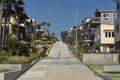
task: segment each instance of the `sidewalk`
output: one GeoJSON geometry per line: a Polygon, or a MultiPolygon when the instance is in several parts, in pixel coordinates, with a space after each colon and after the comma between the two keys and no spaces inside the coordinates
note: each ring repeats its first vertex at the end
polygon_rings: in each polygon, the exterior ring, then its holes
{"type": "Polygon", "coordinates": [[[17,80],[104,80],[94,74],[95,73],[83,64],[77,59],[75,57],[71,57],[71,54],[70,56],[69,51],[65,44],[64,44],[61,42],[57,42],[53,47],[50,52],[48,58],[42,60],[37,63],[24,74],[20,76],[17,80]],[[60,58],[58,58],[58,54],[57,54],[60,50],[61,52],[60,58]]]}

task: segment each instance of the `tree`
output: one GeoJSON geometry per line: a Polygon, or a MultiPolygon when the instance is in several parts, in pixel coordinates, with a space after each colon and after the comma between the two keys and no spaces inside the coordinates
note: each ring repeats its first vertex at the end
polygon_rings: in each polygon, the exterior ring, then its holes
{"type": "Polygon", "coordinates": [[[49,28],[51,24],[49,22],[47,23],[46,24],[48,28],[48,38],[50,33],[49,28]]]}
{"type": "Polygon", "coordinates": [[[61,33],[61,37],[63,42],[67,42],[68,36],[68,31],[62,31],[61,33]]]}
{"type": "MultiPolygon", "coordinates": [[[[24,4],[23,0],[4,0],[3,5],[3,11],[4,9],[3,13],[4,21],[4,25],[2,33],[2,42],[1,40],[2,44],[2,46],[7,43],[6,42],[8,31],[9,25],[7,25],[7,22],[9,24],[9,19],[11,15],[13,15],[17,14],[19,18],[20,16],[23,12],[24,10],[24,6],[23,8],[24,4]]],[[[19,21],[19,20],[18,19],[18,21],[19,21]]]]}
{"type": "Polygon", "coordinates": [[[1,38],[2,26],[2,22],[3,10],[3,0],[0,0],[0,49],[2,47],[1,38]]]}
{"type": "Polygon", "coordinates": [[[49,36],[49,28],[51,24],[48,22],[41,22],[41,23],[37,25],[37,27],[39,30],[39,34],[38,34],[40,38],[41,36],[41,32],[40,31],[42,26],[47,26],[48,28],[47,32],[48,30],[48,38],[49,36]]]}

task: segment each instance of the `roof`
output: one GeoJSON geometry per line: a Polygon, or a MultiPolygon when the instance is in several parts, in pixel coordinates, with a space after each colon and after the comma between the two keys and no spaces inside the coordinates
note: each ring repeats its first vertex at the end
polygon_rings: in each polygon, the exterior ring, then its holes
{"type": "Polygon", "coordinates": [[[115,10],[101,10],[97,9],[96,12],[115,12],[115,10]]]}
{"type": "Polygon", "coordinates": [[[120,1],[120,0],[112,0],[116,2],[120,1]]]}

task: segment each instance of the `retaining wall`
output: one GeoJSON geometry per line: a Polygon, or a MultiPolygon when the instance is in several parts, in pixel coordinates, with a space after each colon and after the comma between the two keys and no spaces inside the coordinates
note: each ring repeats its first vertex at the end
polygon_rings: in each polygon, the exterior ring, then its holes
{"type": "Polygon", "coordinates": [[[83,62],[86,64],[119,64],[118,58],[118,54],[83,54],[83,62]]]}
{"type": "Polygon", "coordinates": [[[37,62],[41,59],[37,59],[39,60],[36,60],[29,64],[0,64],[0,68],[7,69],[11,71],[5,72],[0,73],[0,80],[16,80],[19,76],[25,72],[37,62]]]}

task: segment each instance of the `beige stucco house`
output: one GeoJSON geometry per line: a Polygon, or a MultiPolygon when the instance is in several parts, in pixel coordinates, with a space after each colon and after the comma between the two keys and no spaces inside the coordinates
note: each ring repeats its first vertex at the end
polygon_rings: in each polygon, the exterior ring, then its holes
{"type": "Polygon", "coordinates": [[[113,50],[114,46],[114,26],[115,12],[114,10],[96,10],[94,17],[91,19],[90,25],[91,29],[95,30],[93,31],[95,32],[91,34],[94,36],[94,44],[96,44],[100,46],[100,51],[103,52],[111,52],[109,51],[113,50]]]}

